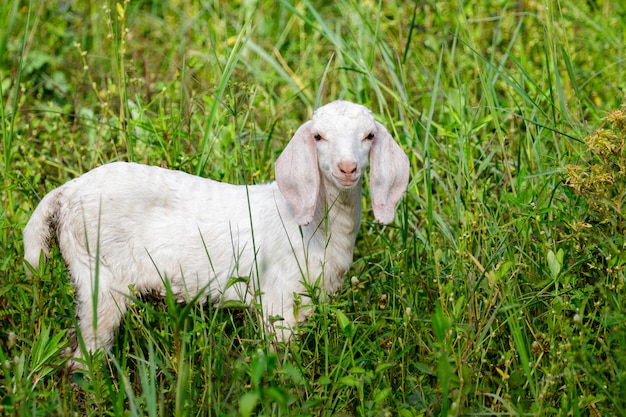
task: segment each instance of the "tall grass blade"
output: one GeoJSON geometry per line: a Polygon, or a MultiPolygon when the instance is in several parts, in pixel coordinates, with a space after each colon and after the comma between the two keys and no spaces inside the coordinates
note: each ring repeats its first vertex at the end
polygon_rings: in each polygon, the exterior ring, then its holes
{"type": "Polygon", "coordinates": [[[196,167],[196,174],[200,175],[204,174],[211,152],[212,145],[209,138],[214,134],[213,130],[218,117],[218,110],[221,105],[222,98],[227,87],[228,83],[239,60],[244,47],[252,34],[252,25],[249,20],[239,32],[224,67],[221,71],[221,75],[215,93],[213,94],[211,106],[205,121],[202,142],[199,149],[199,161],[196,167]]]}

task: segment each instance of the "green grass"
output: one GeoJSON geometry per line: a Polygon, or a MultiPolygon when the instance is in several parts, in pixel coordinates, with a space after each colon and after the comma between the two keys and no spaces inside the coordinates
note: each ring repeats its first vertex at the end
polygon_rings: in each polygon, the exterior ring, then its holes
{"type": "Polygon", "coordinates": [[[625,8],[620,2],[418,1],[257,2],[129,1],[104,7],[86,2],[10,2],[0,10],[1,165],[0,260],[0,415],[145,415],[150,416],[249,415],[557,415],[561,416],[626,415],[626,322],[623,151],[610,157],[586,138],[601,125],[623,138],[620,126],[602,119],[621,106],[625,90],[625,8]],[[177,304],[170,300],[135,303],[123,320],[110,353],[96,355],[82,378],[64,372],[65,357],[75,320],[71,286],[58,251],[41,271],[28,279],[23,268],[21,231],[37,203],[49,190],[94,167],[118,159],[165,166],[232,183],[249,184],[273,180],[273,161],[315,106],[340,97],[369,106],[411,157],[411,180],[393,225],[383,227],[374,221],[365,190],[363,219],[353,265],[342,292],[321,303],[291,345],[274,353],[260,335],[257,317],[249,311],[177,304]]]}

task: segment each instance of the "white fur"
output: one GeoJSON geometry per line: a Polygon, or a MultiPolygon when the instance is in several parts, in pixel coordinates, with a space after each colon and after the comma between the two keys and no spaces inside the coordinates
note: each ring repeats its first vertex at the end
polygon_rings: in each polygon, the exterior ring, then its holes
{"type": "Polygon", "coordinates": [[[57,242],[75,286],[80,332],[88,352],[109,345],[132,293],[165,292],[165,279],[180,302],[199,296],[201,301],[241,300],[249,304],[260,303],[267,325],[271,316],[280,316],[278,338],[288,340],[292,327],[311,313],[307,308],[294,308],[294,294],[306,294],[304,283],[319,285],[329,293],[337,291],[352,262],[354,245],[361,218],[362,174],[371,158],[370,182],[375,215],[381,223],[393,221],[394,206],[406,189],[409,175],[409,160],[382,125],[377,123],[365,107],[344,101],[336,101],[318,109],[311,120],[301,126],[276,162],[276,182],[261,185],[245,186],[226,184],[175,171],[131,163],[111,163],[95,169],[45,195],[24,230],[25,260],[36,267],[41,254],[48,258],[52,230],[56,233],[57,242]],[[250,277],[247,285],[242,282],[227,286],[232,277],[250,277]]]}

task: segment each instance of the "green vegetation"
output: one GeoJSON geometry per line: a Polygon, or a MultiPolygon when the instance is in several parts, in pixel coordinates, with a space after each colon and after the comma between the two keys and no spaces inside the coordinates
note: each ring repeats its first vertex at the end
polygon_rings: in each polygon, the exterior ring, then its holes
{"type": "Polygon", "coordinates": [[[303,415],[415,416],[430,415],[546,415],[575,416],[626,415],[626,292],[625,288],[626,124],[622,103],[626,88],[626,6],[617,1],[353,1],[195,1],[189,0],[104,2],[68,1],[46,2],[9,0],[0,10],[0,188],[0,416],[73,415],[105,416],[303,415]],[[94,167],[115,160],[130,160],[169,167],[232,183],[262,183],[273,179],[273,161],[298,127],[317,105],[340,97],[369,106],[411,157],[412,178],[393,225],[383,227],[374,222],[367,194],[354,264],[342,292],[320,304],[292,344],[275,352],[259,337],[258,320],[249,310],[138,301],[124,319],[110,355],[98,354],[84,375],[68,376],[63,367],[75,320],[71,284],[57,252],[43,271],[28,279],[22,266],[22,229],[37,203],[47,191],[94,167]]]}

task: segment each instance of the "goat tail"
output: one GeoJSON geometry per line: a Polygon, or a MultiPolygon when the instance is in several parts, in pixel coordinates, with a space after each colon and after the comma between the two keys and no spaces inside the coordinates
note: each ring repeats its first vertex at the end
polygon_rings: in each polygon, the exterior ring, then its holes
{"type": "MultiPolygon", "coordinates": [[[[24,261],[29,264],[33,268],[38,268],[42,255],[45,261],[49,258],[52,232],[55,228],[59,207],[60,192],[58,188],[45,196],[36,208],[23,231],[24,257],[24,261]]],[[[31,270],[25,265],[27,273],[31,270]]]]}

